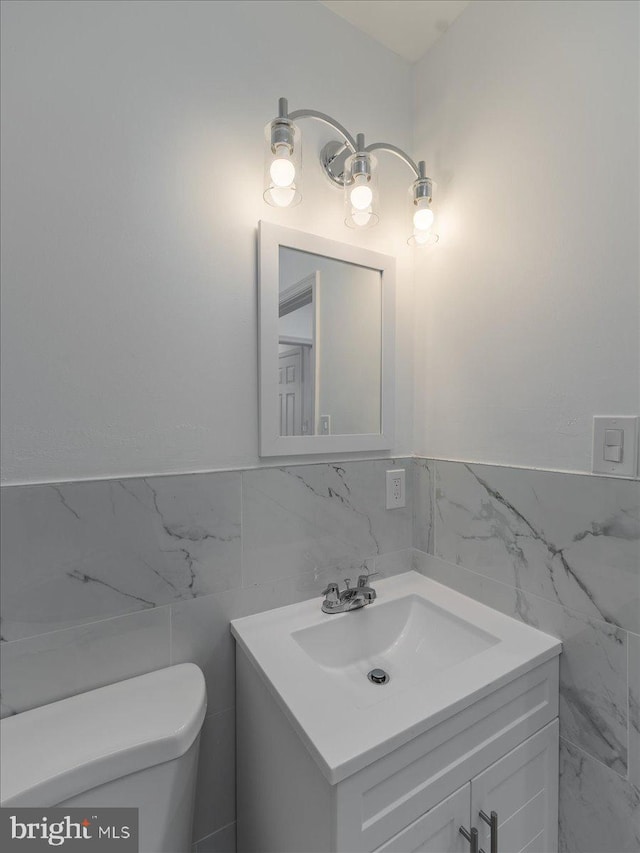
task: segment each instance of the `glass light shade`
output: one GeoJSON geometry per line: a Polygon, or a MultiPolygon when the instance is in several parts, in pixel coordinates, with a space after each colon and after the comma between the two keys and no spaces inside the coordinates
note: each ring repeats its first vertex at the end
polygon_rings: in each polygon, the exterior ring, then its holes
{"type": "Polygon", "coordinates": [[[439,235],[431,232],[418,229],[414,229],[413,233],[408,240],[408,244],[418,248],[422,248],[434,245],[439,241],[439,235]]]}
{"type": "Polygon", "coordinates": [[[285,129],[289,128],[289,133],[279,134],[274,134],[274,126],[278,120],[267,124],[265,128],[265,141],[264,188],[263,199],[272,206],[280,208],[291,207],[299,204],[302,198],[302,175],[301,136],[299,128],[291,122],[286,122],[285,129]],[[286,137],[293,143],[290,145],[286,137]]]}
{"type": "Polygon", "coordinates": [[[359,229],[370,228],[379,222],[379,212],[376,158],[369,154],[364,156],[356,153],[349,156],[345,162],[344,174],[345,180],[344,202],[345,206],[345,224],[349,227],[359,229]]]}
{"type": "MultiPolygon", "coordinates": [[[[434,230],[435,216],[432,197],[416,197],[418,180],[409,188],[411,221],[410,226],[411,234],[407,241],[409,245],[421,248],[433,245],[438,242],[439,236],[434,230]]],[[[435,184],[428,182],[432,193],[435,184]]]]}

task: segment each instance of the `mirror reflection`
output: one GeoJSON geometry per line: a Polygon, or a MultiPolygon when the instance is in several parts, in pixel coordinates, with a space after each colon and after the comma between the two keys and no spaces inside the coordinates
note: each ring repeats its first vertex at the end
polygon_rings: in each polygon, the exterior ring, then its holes
{"type": "Polygon", "coordinates": [[[381,428],[382,277],[380,271],[335,259],[279,246],[278,392],[281,436],[347,434],[380,434],[381,428]]]}

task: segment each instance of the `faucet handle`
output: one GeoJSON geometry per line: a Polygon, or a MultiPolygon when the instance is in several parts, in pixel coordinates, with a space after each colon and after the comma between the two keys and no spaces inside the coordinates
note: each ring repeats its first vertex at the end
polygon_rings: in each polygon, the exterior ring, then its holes
{"type": "Polygon", "coordinates": [[[332,582],[327,585],[327,587],[320,593],[324,596],[339,592],[339,588],[338,583],[332,582]]]}
{"type": "Polygon", "coordinates": [[[330,582],[321,594],[326,597],[322,605],[322,610],[327,613],[334,612],[340,602],[340,595],[338,583],[330,582]]]}
{"type": "Polygon", "coordinates": [[[377,571],[371,572],[367,574],[363,574],[359,575],[357,584],[358,588],[361,588],[367,586],[369,581],[372,577],[378,576],[380,573],[377,571]]]}

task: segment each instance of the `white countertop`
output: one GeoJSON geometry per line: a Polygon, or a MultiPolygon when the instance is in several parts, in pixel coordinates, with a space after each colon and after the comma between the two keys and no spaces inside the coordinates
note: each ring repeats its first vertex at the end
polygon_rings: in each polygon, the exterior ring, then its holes
{"type": "Polygon", "coordinates": [[[315,759],[329,783],[335,784],[522,674],[561,653],[561,643],[557,639],[525,625],[413,571],[375,583],[378,598],[361,611],[327,615],[321,611],[321,597],[232,621],[232,633],[315,759]],[[396,600],[395,611],[412,607],[420,611],[419,618],[386,648],[375,649],[370,658],[353,653],[350,638],[364,626],[381,626],[380,614],[374,611],[396,600]],[[344,647],[344,667],[311,658],[296,637],[311,636],[314,631],[323,640],[317,628],[340,639],[344,647]],[[391,682],[386,686],[372,685],[366,679],[367,668],[379,665],[391,662],[391,682]],[[416,624],[429,626],[429,614],[433,614],[434,631],[418,644],[429,645],[427,662],[416,649],[416,624]],[[466,648],[455,657],[455,640],[447,636],[447,625],[464,625],[466,648]],[[431,662],[441,653],[442,659],[454,661],[439,668],[431,662]],[[404,649],[412,653],[412,666],[405,666],[404,649]],[[340,625],[339,620],[361,620],[340,625]]]}

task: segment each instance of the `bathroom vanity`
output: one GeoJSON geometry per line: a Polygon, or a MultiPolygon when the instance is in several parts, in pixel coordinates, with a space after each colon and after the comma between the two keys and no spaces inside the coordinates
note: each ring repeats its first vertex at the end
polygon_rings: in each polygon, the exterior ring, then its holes
{"type": "Polygon", "coordinates": [[[363,610],[335,615],[322,614],[320,598],[232,622],[232,630],[237,641],[238,851],[327,851],[361,853],[365,851],[491,853],[550,853],[557,849],[558,714],[558,641],[411,571],[377,584],[378,599],[363,610]],[[390,677],[387,683],[374,683],[366,677],[372,669],[383,669],[390,677]]]}

